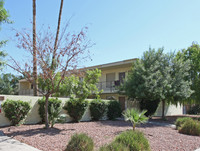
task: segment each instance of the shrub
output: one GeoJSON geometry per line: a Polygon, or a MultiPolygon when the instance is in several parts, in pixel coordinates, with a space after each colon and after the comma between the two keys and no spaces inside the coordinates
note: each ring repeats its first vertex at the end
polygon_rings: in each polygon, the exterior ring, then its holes
{"type": "Polygon", "coordinates": [[[68,113],[73,120],[74,122],[78,122],[80,121],[88,106],[88,101],[84,100],[77,99],[71,98],[70,99],[70,100],[66,102],[66,104],[64,108],[66,110],[67,110],[68,113]]]}
{"type": "Polygon", "coordinates": [[[24,102],[20,100],[16,101],[7,99],[2,105],[2,107],[5,113],[5,116],[10,120],[12,125],[16,125],[19,124],[20,121],[24,119],[30,110],[30,104],[28,102],[24,102]]]}
{"type": "Polygon", "coordinates": [[[150,148],[148,140],[146,139],[143,133],[139,131],[134,131],[130,130],[122,133],[117,137],[116,138],[114,142],[120,143],[124,145],[125,146],[129,147],[130,151],[150,151],[150,148]]]}
{"type": "Polygon", "coordinates": [[[107,106],[105,102],[99,99],[97,99],[93,100],[90,104],[90,108],[91,116],[93,120],[98,120],[103,117],[104,113],[106,112],[107,106]]]}
{"type": "Polygon", "coordinates": [[[161,100],[147,100],[141,99],[143,100],[139,100],[140,111],[141,110],[147,110],[147,113],[146,111],[145,116],[150,117],[155,113],[159,105],[160,101],[161,100]]]}
{"type": "Polygon", "coordinates": [[[100,147],[99,151],[130,151],[129,148],[120,143],[114,142],[112,142],[112,143],[106,146],[100,147]]]}
{"type": "Polygon", "coordinates": [[[132,109],[128,109],[124,111],[123,115],[125,119],[125,121],[129,121],[131,122],[133,126],[133,130],[135,130],[135,126],[140,124],[143,123],[144,123],[149,119],[144,115],[147,111],[146,110],[141,112],[137,109],[133,108],[132,109]]]}
{"type": "Polygon", "coordinates": [[[94,145],[93,141],[90,137],[83,133],[81,134],[76,134],[72,136],[65,150],[66,151],[93,151],[94,149],[94,145]]]}
{"type": "Polygon", "coordinates": [[[178,118],[175,123],[176,127],[176,129],[180,128],[186,121],[191,121],[193,119],[189,117],[184,117],[182,118],[178,118]]]}
{"type": "Polygon", "coordinates": [[[184,134],[193,135],[200,136],[200,122],[196,120],[186,120],[184,124],[179,128],[179,132],[184,134]]]}
{"type": "MultiPolygon", "coordinates": [[[[48,103],[48,113],[50,117],[52,116],[51,113],[52,115],[51,110],[51,106],[53,106],[55,112],[59,112],[61,105],[61,100],[58,100],[58,98],[49,98],[48,103]]],[[[39,108],[39,114],[41,118],[41,122],[44,123],[45,119],[45,97],[42,97],[44,98],[38,100],[39,108]]]]}
{"type": "Polygon", "coordinates": [[[188,114],[196,115],[200,114],[200,104],[198,104],[193,106],[189,109],[188,114]]]}
{"type": "Polygon", "coordinates": [[[118,101],[112,100],[110,101],[109,101],[108,105],[108,109],[107,113],[108,119],[112,120],[116,118],[121,116],[121,110],[120,103],[118,101]]]}
{"type": "Polygon", "coordinates": [[[55,108],[53,105],[54,104],[51,104],[49,118],[49,122],[51,123],[51,127],[53,127],[58,118],[62,108],[60,107],[56,109],[55,108]]]}

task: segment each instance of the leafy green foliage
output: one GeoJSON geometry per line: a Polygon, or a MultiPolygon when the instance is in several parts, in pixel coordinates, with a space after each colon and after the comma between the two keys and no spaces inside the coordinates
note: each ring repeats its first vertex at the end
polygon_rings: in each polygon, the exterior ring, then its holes
{"type": "Polygon", "coordinates": [[[197,115],[199,115],[200,113],[200,104],[195,104],[197,105],[194,105],[188,110],[188,114],[197,115]]]}
{"type": "Polygon", "coordinates": [[[121,109],[120,104],[118,101],[112,100],[108,102],[108,108],[107,115],[109,120],[114,120],[116,118],[121,116],[121,111],[122,113],[121,109]]]}
{"type": "Polygon", "coordinates": [[[188,79],[192,81],[191,89],[195,91],[194,92],[191,96],[190,99],[191,101],[195,101],[196,103],[200,103],[199,101],[200,99],[200,77],[199,79],[200,73],[200,45],[196,43],[193,43],[191,46],[186,49],[182,49],[184,50],[178,52],[177,57],[177,58],[181,58],[185,61],[187,61],[189,60],[191,64],[191,68],[189,70],[189,75],[188,79]]]}
{"type": "Polygon", "coordinates": [[[90,137],[83,133],[79,134],[76,134],[72,136],[65,150],[66,151],[93,151],[94,149],[94,145],[93,141],[90,137]]]}
{"type": "Polygon", "coordinates": [[[23,77],[18,77],[14,75],[9,73],[10,74],[2,74],[0,77],[0,94],[4,94],[13,95],[18,94],[18,84],[19,80],[23,77]]]}
{"type": "Polygon", "coordinates": [[[12,125],[16,125],[20,123],[20,121],[22,121],[26,116],[30,110],[30,104],[27,102],[19,101],[21,100],[16,101],[7,99],[2,105],[2,107],[5,113],[5,116],[10,120],[12,125]]]}
{"type": "Polygon", "coordinates": [[[182,118],[178,118],[175,123],[176,127],[176,129],[178,129],[187,121],[191,121],[193,119],[189,117],[184,117],[182,118]]]}
{"type": "Polygon", "coordinates": [[[129,147],[130,151],[150,151],[150,148],[148,140],[147,140],[142,132],[138,131],[132,131],[131,130],[121,133],[118,137],[117,136],[114,142],[120,143],[124,145],[125,146],[129,147]]]}
{"type": "Polygon", "coordinates": [[[130,151],[130,149],[124,145],[120,143],[114,142],[111,143],[111,144],[101,147],[100,147],[99,151],[130,151]]]}
{"type": "Polygon", "coordinates": [[[60,94],[61,96],[66,95],[64,96],[69,96],[72,98],[78,98],[81,100],[85,100],[89,95],[94,94],[98,97],[99,91],[97,87],[97,83],[99,82],[99,78],[101,75],[101,70],[96,69],[94,70],[87,70],[82,80],[75,76],[66,77],[64,81],[62,83],[60,87],[60,90],[58,94],[57,92],[58,97],[60,94]]]}
{"type": "Polygon", "coordinates": [[[145,116],[147,116],[148,117],[153,115],[156,111],[158,107],[160,100],[152,100],[146,99],[148,100],[141,99],[140,102],[140,110],[147,110],[147,113],[146,111],[145,116]]]}
{"type": "Polygon", "coordinates": [[[87,108],[89,103],[87,102],[89,101],[83,100],[78,99],[70,98],[70,100],[66,102],[66,105],[64,107],[65,111],[66,109],[68,113],[73,120],[75,122],[79,122],[81,119],[87,108]]]}
{"type": "Polygon", "coordinates": [[[196,120],[186,120],[183,125],[181,125],[180,129],[179,127],[179,132],[184,134],[193,135],[200,136],[200,122],[196,120]]]}
{"type": "MultiPolygon", "coordinates": [[[[141,59],[134,62],[132,70],[129,75],[127,80],[124,85],[122,89],[129,98],[139,101],[140,105],[142,109],[146,109],[148,110],[147,106],[144,106],[145,102],[152,103],[157,107],[160,101],[166,100],[172,103],[176,104],[181,101],[190,97],[193,92],[190,88],[191,82],[192,81],[188,80],[190,65],[189,61],[183,61],[183,59],[175,57],[175,54],[163,54],[164,49],[160,47],[157,51],[150,48],[146,53],[145,51],[141,59]]],[[[149,113],[153,114],[154,109],[149,113]]]]}
{"type": "Polygon", "coordinates": [[[103,116],[107,109],[107,104],[103,101],[99,99],[97,99],[93,100],[91,103],[90,101],[90,106],[89,106],[90,108],[91,116],[93,120],[98,120],[103,117],[103,116]]]}
{"type": "MultiPolygon", "coordinates": [[[[0,25],[3,23],[10,23],[12,22],[8,19],[9,17],[9,15],[7,11],[4,7],[4,1],[2,0],[0,0],[0,25]]],[[[2,67],[5,63],[3,60],[3,59],[6,55],[6,53],[1,50],[0,51],[0,69],[1,71],[2,67]]],[[[0,41],[0,48],[7,42],[5,39],[4,41],[0,41]]],[[[1,31],[1,26],[0,29],[1,31]]]]}
{"type": "Polygon", "coordinates": [[[51,127],[53,127],[58,118],[62,108],[60,107],[59,107],[55,109],[54,105],[52,104],[51,103],[50,112],[48,112],[52,114],[49,114],[49,122],[51,123],[51,127]]]}
{"type": "Polygon", "coordinates": [[[129,121],[131,122],[133,126],[133,130],[135,130],[135,126],[142,123],[144,123],[149,119],[144,115],[147,111],[146,110],[141,112],[137,109],[133,108],[132,109],[128,109],[124,111],[123,115],[125,119],[125,121],[129,121]]]}
{"type": "MultiPolygon", "coordinates": [[[[56,117],[53,115],[57,114],[56,115],[59,113],[61,109],[60,110],[61,106],[61,100],[58,100],[58,98],[49,98],[48,107],[48,113],[50,118],[52,119],[52,117],[56,117]],[[51,106],[53,106],[54,109],[52,111],[54,111],[54,113],[51,112],[51,106]]],[[[39,114],[41,118],[41,122],[44,123],[45,119],[45,97],[42,97],[44,98],[38,100],[39,108],[39,114]]]]}

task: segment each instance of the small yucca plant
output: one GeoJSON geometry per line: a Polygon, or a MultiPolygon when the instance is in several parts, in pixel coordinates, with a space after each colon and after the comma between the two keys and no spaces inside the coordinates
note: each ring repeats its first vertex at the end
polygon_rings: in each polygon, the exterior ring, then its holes
{"type": "Polygon", "coordinates": [[[123,115],[125,119],[125,121],[130,121],[132,123],[133,127],[133,131],[135,130],[135,126],[142,123],[146,123],[148,119],[144,114],[148,111],[145,110],[141,112],[137,109],[133,108],[129,109],[128,109],[123,112],[123,115]]]}

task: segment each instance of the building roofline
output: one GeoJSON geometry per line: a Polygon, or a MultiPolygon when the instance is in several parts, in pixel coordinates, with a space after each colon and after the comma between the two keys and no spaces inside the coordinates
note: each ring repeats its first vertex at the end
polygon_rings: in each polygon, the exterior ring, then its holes
{"type": "Polygon", "coordinates": [[[109,63],[98,65],[88,67],[77,69],[79,70],[92,69],[99,68],[103,68],[115,66],[120,65],[126,64],[130,64],[134,62],[133,61],[137,60],[139,58],[132,58],[134,59],[129,59],[115,62],[109,63]]]}

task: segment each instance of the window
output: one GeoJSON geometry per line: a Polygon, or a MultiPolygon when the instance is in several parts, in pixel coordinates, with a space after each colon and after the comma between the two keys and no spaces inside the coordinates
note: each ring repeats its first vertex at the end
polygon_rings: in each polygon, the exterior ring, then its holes
{"type": "Polygon", "coordinates": [[[115,73],[110,73],[106,74],[106,86],[107,88],[111,88],[114,84],[115,78],[115,73]]]}

